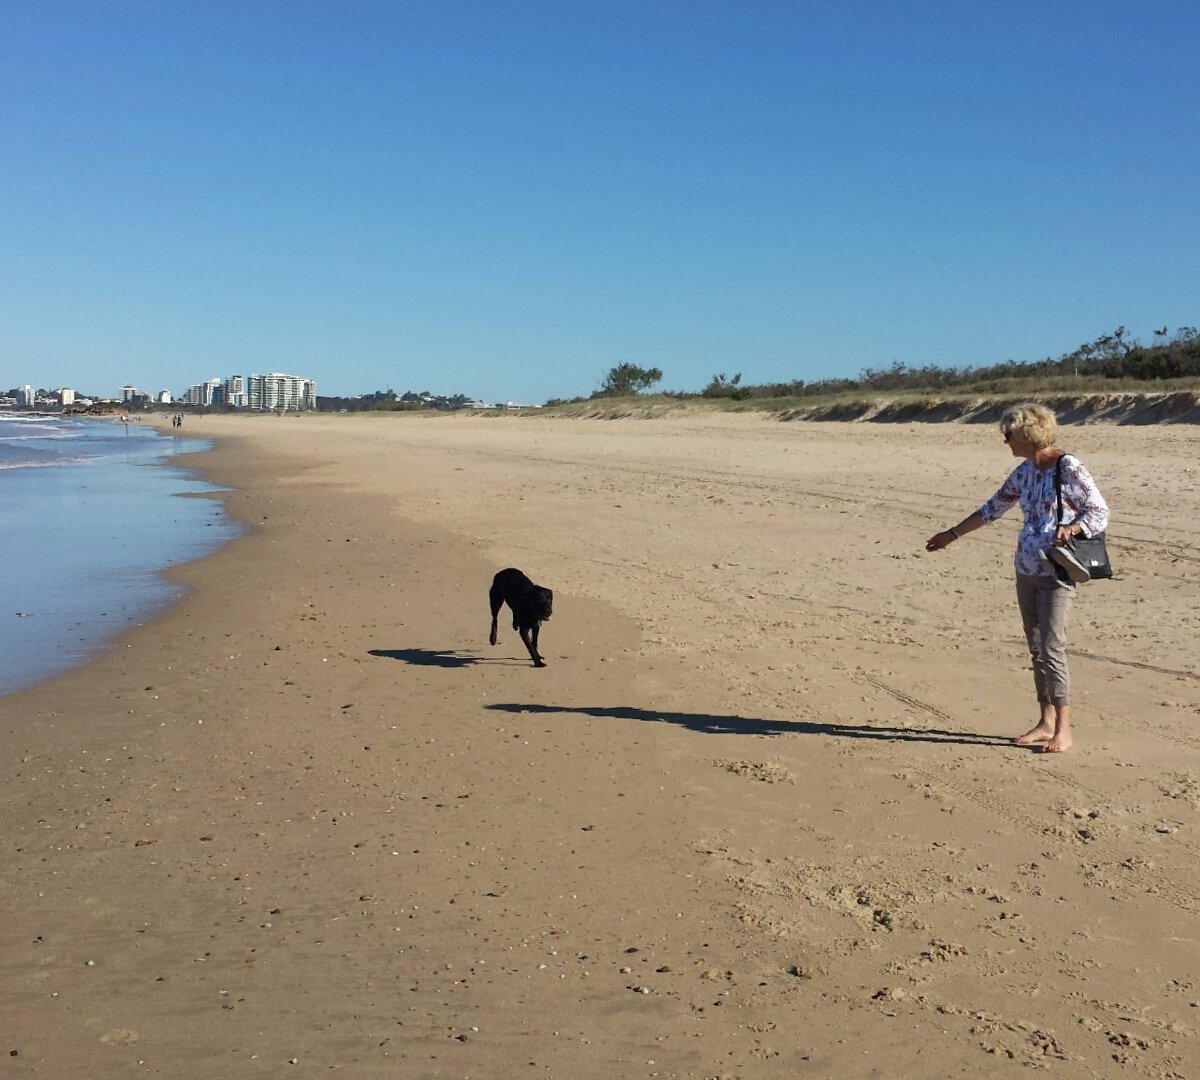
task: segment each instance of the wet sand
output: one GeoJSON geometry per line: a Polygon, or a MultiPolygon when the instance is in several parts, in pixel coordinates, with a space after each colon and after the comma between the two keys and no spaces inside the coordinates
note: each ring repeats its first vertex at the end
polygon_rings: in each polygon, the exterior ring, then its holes
{"type": "Polygon", "coordinates": [[[1200,1074],[1197,918],[1200,913],[1200,545],[1200,430],[1187,426],[1065,428],[1063,443],[1086,461],[1114,510],[1109,543],[1119,578],[1082,587],[1072,622],[1076,749],[1050,757],[1009,745],[1035,716],[1010,567],[1016,515],[935,556],[923,541],[982,503],[1014,464],[993,426],[782,423],[761,417],[690,414],[650,421],[451,416],[189,418],[186,432],[217,443],[189,462],[231,490],[226,505],[252,532],[177,575],[192,591],[175,609],[84,669],[0,700],[4,779],[2,1054],[8,1075],[54,1077],[563,1077],[1024,1076],[1031,1065],[1073,1077],[1185,1077],[1200,1074]],[[488,647],[487,583],[510,564],[555,590],[555,614],[541,635],[549,667],[535,671],[508,624],[488,647]]]}

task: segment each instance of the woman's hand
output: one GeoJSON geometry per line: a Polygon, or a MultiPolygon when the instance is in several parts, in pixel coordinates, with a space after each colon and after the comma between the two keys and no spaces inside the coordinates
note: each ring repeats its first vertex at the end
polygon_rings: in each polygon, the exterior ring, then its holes
{"type": "Polygon", "coordinates": [[[1082,530],[1080,526],[1072,524],[1059,526],[1052,542],[1054,546],[1062,546],[1081,534],[1082,530]]]}
{"type": "Polygon", "coordinates": [[[957,537],[953,530],[947,530],[942,532],[937,533],[926,541],[925,550],[931,552],[939,551],[950,545],[957,537]]]}

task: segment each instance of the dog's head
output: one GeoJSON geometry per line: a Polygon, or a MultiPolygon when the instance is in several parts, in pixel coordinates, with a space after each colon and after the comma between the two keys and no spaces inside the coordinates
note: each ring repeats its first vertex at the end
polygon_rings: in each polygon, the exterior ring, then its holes
{"type": "Polygon", "coordinates": [[[553,595],[552,590],[539,586],[534,586],[530,594],[531,609],[539,621],[545,621],[551,618],[552,612],[553,595]]]}

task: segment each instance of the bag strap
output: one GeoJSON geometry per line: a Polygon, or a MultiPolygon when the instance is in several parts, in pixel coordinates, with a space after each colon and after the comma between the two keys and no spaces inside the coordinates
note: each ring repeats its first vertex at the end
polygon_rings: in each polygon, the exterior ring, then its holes
{"type": "Polygon", "coordinates": [[[1066,454],[1062,453],[1056,461],[1055,472],[1055,482],[1057,506],[1057,523],[1060,528],[1063,523],[1063,504],[1061,490],[1061,474],[1062,462],[1066,454]]]}

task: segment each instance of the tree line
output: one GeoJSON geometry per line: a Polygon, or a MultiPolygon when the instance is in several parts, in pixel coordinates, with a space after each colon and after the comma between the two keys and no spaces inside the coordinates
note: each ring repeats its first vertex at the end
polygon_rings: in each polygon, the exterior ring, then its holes
{"type": "Polygon", "coordinates": [[[353,397],[325,396],[317,395],[317,410],[354,412],[363,411],[414,411],[431,409],[448,411],[467,407],[473,400],[464,394],[436,395],[428,391],[419,392],[407,391],[399,394],[389,388],[353,397]]]}
{"type": "MultiPolygon", "coordinates": [[[[1147,346],[1130,337],[1124,325],[1058,357],[1026,362],[1009,360],[992,365],[971,367],[913,366],[898,362],[885,369],[865,368],[857,378],[836,378],[811,381],[795,380],[754,385],[743,383],[740,371],[731,376],[718,372],[699,392],[672,392],[668,396],[680,398],[724,398],[736,400],[821,396],[857,392],[944,391],[970,387],[1001,390],[1005,384],[1064,376],[1130,380],[1146,382],[1200,376],[1200,331],[1188,325],[1171,332],[1166,326],[1154,331],[1154,341],[1147,346]]],[[[662,370],[625,363],[611,369],[590,398],[626,397],[643,391],[663,380],[662,370]]],[[[564,404],[558,398],[546,404],[564,404]]]]}

